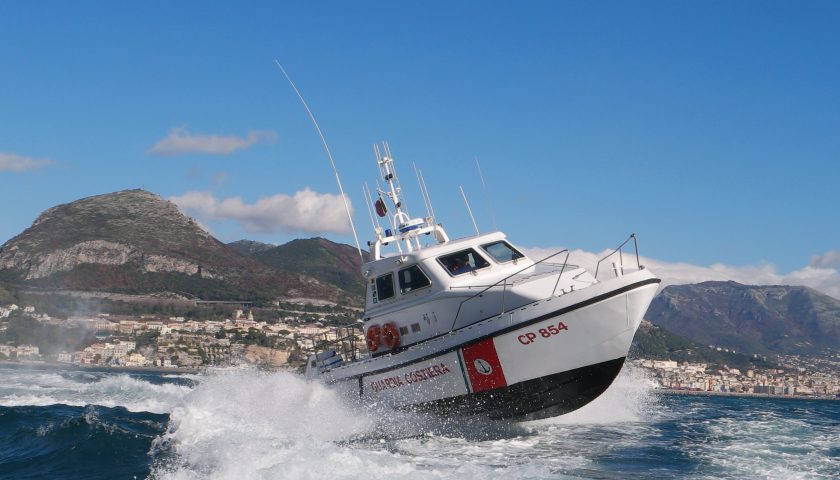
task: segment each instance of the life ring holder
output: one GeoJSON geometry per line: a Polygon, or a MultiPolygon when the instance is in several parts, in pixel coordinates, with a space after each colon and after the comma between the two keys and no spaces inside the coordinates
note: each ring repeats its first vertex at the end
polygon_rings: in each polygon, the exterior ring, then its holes
{"type": "Polygon", "coordinates": [[[374,352],[378,349],[380,344],[382,341],[382,331],[378,325],[373,325],[368,328],[366,335],[367,347],[370,352],[374,352]]]}
{"type": "Polygon", "coordinates": [[[396,325],[391,322],[389,322],[383,325],[381,337],[383,345],[392,350],[396,348],[400,345],[400,336],[399,331],[396,325]]]}

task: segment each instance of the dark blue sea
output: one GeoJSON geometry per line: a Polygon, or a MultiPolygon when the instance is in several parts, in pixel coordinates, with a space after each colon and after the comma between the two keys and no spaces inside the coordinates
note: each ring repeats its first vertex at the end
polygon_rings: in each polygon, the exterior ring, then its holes
{"type": "Polygon", "coordinates": [[[669,395],[655,392],[641,372],[626,370],[608,392],[586,407],[567,416],[530,423],[493,422],[471,418],[439,418],[356,405],[331,390],[288,373],[269,373],[246,369],[226,370],[197,375],[119,373],[110,371],[61,370],[3,365],[0,369],[0,479],[354,479],[358,478],[441,479],[503,478],[508,479],[583,478],[603,479],[652,478],[765,478],[840,479],[840,401],[669,395]]]}

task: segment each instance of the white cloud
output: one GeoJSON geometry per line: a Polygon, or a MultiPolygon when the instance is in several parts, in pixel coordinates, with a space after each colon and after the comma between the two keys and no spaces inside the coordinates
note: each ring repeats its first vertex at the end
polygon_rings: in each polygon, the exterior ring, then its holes
{"type": "Polygon", "coordinates": [[[810,266],[818,268],[831,268],[836,269],[840,268],[840,251],[832,250],[822,255],[816,255],[811,258],[810,266]]]}
{"type": "Polygon", "coordinates": [[[156,142],[149,151],[149,153],[167,156],[171,156],[195,153],[217,155],[227,155],[239,150],[247,149],[258,143],[270,143],[276,140],[277,136],[274,132],[266,131],[249,131],[246,137],[190,134],[185,127],[172,128],[167,137],[156,142]]]}
{"type": "Polygon", "coordinates": [[[349,232],[350,228],[343,201],[340,195],[318,193],[307,188],[292,195],[280,194],[261,198],[252,204],[245,203],[240,197],[217,199],[213,193],[205,191],[192,191],[180,196],[175,196],[168,198],[182,210],[190,214],[194,214],[205,220],[234,220],[249,232],[270,233],[281,231],[293,233],[302,232],[316,234],[331,232],[341,234],[349,232]]]}
{"type": "MultiPolygon", "coordinates": [[[[735,281],[739,283],[753,285],[792,285],[807,286],[836,298],[840,299],[840,271],[825,264],[815,265],[814,259],[809,265],[788,273],[779,272],[776,266],[769,263],[754,265],[735,266],[718,263],[706,266],[680,262],[668,262],[641,256],[639,261],[663,280],[662,287],[674,284],[686,284],[707,281],[735,281]]],[[[594,272],[597,261],[610,252],[593,253],[575,249],[569,256],[569,262],[583,266],[594,272]]],[[[533,259],[540,259],[561,249],[537,248],[524,249],[533,259]]],[[[599,279],[611,269],[610,260],[600,265],[599,279]]],[[[635,259],[632,253],[623,257],[626,265],[628,261],[635,265],[635,259]]],[[[565,255],[560,255],[548,261],[562,262],[565,255]]],[[[831,252],[821,257],[828,257],[831,252]]]]}
{"type": "Polygon", "coordinates": [[[41,168],[53,162],[43,159],[35,159],[14,154],[15,153],[8,153],[0,152],[0,171],[13,171],[18,172],[37,169],[41,168]]]}

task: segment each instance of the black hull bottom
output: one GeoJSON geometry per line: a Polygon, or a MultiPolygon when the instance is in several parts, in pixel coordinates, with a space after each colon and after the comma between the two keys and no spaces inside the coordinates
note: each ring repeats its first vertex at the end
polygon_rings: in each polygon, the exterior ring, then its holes
{"type": "Polygon", "coordinates": [[[440,413],[466,415],[481,415],[496,419],[535,420],[566,414],[587,404],[602,394],[611,384],[622,368],[625,358],[621,358],[515,384],[507,387],[430,402],[409,407],[413,409],[440,413]]]}

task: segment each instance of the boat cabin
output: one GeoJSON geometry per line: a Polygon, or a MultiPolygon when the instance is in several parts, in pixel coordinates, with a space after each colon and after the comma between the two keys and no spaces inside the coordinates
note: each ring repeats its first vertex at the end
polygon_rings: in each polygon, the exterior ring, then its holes
{"type": "Polygon", "coordinates": [[[364,264],[363,273],[367,281],[365,325],[366,333],[374,326],[374,337],[388,334],[388,338],[378,339],[388,347],[381,349],[375,345],[377,338],[369,339],[369,349],[374,355],[382,351],[406,346],[450,330],[461,303],[513,273],[528,269],[534,262],[506,240],[503,233],[496,232],[452,241],[419,249],[407,254],[390,256],[364,264]],[[397,331],[384,331],[386,324],[397,331]]]}

